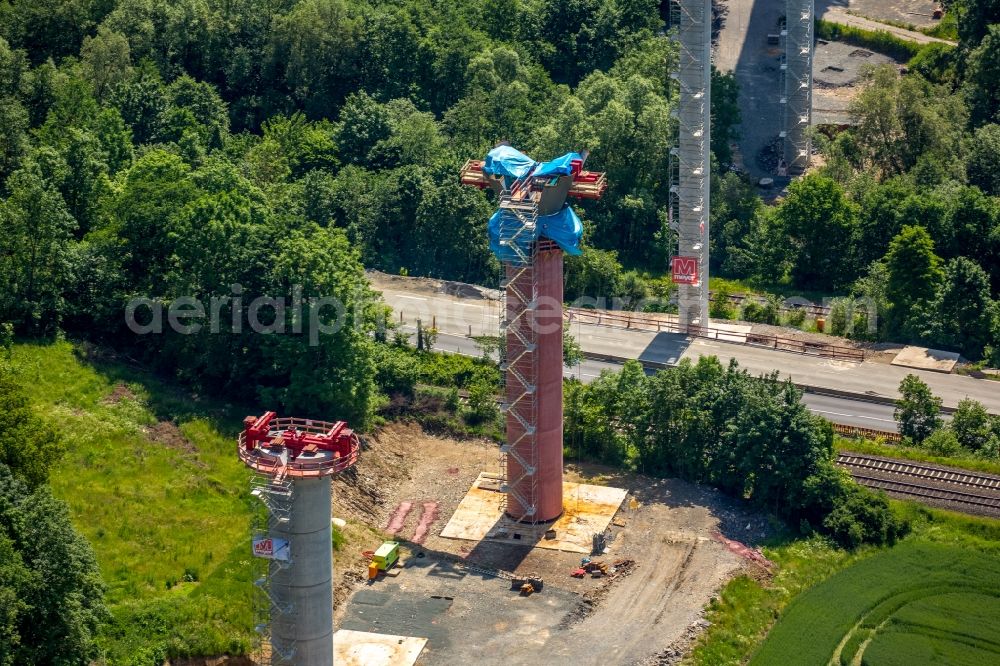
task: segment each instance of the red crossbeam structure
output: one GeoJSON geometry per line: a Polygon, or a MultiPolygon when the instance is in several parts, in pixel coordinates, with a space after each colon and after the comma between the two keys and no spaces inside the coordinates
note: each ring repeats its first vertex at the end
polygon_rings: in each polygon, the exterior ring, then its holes
{"type": "MultiPolygon", "coordinates": [[[[571,160],[573,180],[567,196],[582,199],[596,200],[602,197],[607,188],[607,182],[605,173],[582,170],[583,160],[571,160]]],[[[460,174],[461,184],[484,189],[490,187],[489,176],[483,172],[484,160],[468,160],[462,168],[460,174]]],[[[533,182],[531,187],[539,187],[540,185],[533,182]]]]}
{"type": "MultiPolygon", "coordinates": [[[[356,438],[352,429],[348,428],[345,421],[334,422],[325,432],[317,432],[298,427],[296,420],[278,419],[275,412],[269,411],[259,417],[249,416],[244,419],[244,436],[242,444],[247,452],[261,446],[269,448],[280,447],[287,448],[293,459],[307,449],[311,450],[330,451],[345,457],[349,456],[356,447],[356,438]],[[275,424],[282,429],[274,429],[275,424]]],[[[303,420],[301,426],[310,426],[321,422],[308,422],[303,420]]]]}

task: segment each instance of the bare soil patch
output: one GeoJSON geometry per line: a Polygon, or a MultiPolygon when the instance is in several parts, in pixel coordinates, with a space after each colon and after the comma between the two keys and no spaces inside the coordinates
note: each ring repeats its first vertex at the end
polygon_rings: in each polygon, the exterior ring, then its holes
{"type": "Polygon", "coordinates": [[[683,650],[704,627],[703,608],[732,575],[752,565],[715,539],[714,532],[753,547],[770,532],[766,519],[713,490],[673,479],[656,479],[593,465],[569,465],[566,480],[625,488],[631,493],[612,525],[609,552],[596,558],[617,569],[608,578],[570,577],[581,561],[580,555],[495,542],[473,542],[439,537],[442,529],[480,471],[497,471],[497,445],[484,441],[460,441],[426,435],[417,425],[391,424],[369,438],[354,472],[335,479],[334,515],[348,520],[349,543],[335,556],[335,622],[338,627],[429,638],[419,664],[531,663],[543,654],[548,664],[612,663],[631,664],[662,658],[666,650],[683,650]],[[397,577],[367,583],[363,551],[374,549],[391,528],[402,545],[404,566],[397,577]],[[544,581],[543,592],[520,598],[504,575],[539,575],[544,581]]]}
{"type": "Polygon", "coordinates": [[[111,393],[103,398],[101,402],[104,404],[117,404],[123,400],[136,400],[135,394],[125,384],[118,382],[113,388],[111,393]]]}
{"type": "Polygon", "coordinates": [[[196,455],[198,451],[197,447],[181,433],[176,424],[170,421],[161,421],[147,429],[147,437],[153,442],[182,452],[189,455],[196,455]]]}

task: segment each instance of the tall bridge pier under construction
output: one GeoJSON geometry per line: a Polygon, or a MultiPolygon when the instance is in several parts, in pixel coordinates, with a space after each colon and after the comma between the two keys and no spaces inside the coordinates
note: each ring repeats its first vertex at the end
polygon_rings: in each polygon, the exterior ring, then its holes
{"type": "Polygon", "coordinates": [[[562,402],[563,328],[563,252],[578,254],[583,225],[566,201],[568,197],[598,200],[607,189],[605,174],[583,170],[587,154],[570,153],[549,162],[539,163],[504,143],[491,150],[484,161],[468,160],[461,172],[461,183],[475,187],[492,189],[497,195],[498,209],[489,222],[490,247],[502,263],[501,290],[503,300],[500,319],[502,388],[506,441],[501,447],[501,489],[504,513],[514,521],[534,524],[551,522],[563,514],[563,407],[562,402]]]}

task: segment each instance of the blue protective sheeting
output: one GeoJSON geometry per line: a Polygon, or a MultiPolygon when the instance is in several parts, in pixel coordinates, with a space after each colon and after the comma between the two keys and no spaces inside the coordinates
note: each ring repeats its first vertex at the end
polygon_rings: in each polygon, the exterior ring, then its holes
{"type": "MultiPolygon", "coordinates": [[[[507,187],[511,186],[514,180],[528,176],[569,176],[572,172],[572,161],[582,159],[578,153],[571,152],[549,162],[539,163],[510,146],[504,145],[492,149],[487,155],[482,169],[485,174],[503,176],[507,187]]],[[[541,237],[551,239],[566,253],[574,256],[581,254],[579,245],[583,230],[581,221],[572,208],[565,204],[560,211],[550,215],[538,217],[535,237],[519,236],[518,244],[524,252],[529,251],[531,243],[541,237]]],[[[500,248],[499,241],[502,211],[498,210],[490,219],[488,225],[490,249],[502,261],[517,261],[516,253],[509,247],[500,248]]]]}
{"type": "Polygon", "coordinates": [[[512,179],[521,178],[529,174],[536,164],[531,158],[510,146],[502,145],[493,149],[487,154],[482,171],[489,175],[500,175],[512,179]]]}
{"type": "Polygon", "coordinates": [[[539,164],[537,168],[532,175],[535,176],[569,176],[572,172],[572,160],[582,160],[581,154],[571,152],[551,161],[539,164]]]}
{"type": "MultiPolygon", "coordinates": [[[[581,255],[581,250],[579,245],[583,230],[581,221],[571,207],[566,206],[555,214],[538,217],[537,232],[533,239],[523,235],[519,240],[519,244],[522,250],[527,253],[530,249],[530,243],[540,237],[544,237],[553,241],[566,253],[573,256],[581,255]]],[[[502,211],[498,210],[489,220],[488,227],[490,249],[500,261],[516,261],[518,257],[512,249],[499,246],[499,236],[502,211]]]]}

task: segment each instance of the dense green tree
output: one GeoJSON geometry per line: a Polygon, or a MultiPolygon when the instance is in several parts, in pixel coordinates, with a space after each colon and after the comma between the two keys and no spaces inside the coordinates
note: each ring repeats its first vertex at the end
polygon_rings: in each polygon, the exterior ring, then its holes
{"type": "Polygon", "coordinates": [[[1000,124],[989,124],[977,129],[971,143],[967,168],[969,183],[978,187],[988,195],[1000,196],[1000,124]]]}
{"type": "Polygon", "coordinates": [[[7,40],[17,48],[24,48],[35,62],[41,62],[50,57],[57,59],[78,53],[83,39],[93,25],[92,0],[11,0],[4,3],[0,12],[0,29],[7,40]]]}
{"type": "Polygon", "coordinates": [[[978,264],[964,257],[959,257],[948,262],[945,268],[943,281],[934,299],[927,304],[923,337],[934,345],[960,350],[971,359],[977,360],[982,356],[984,348],[993,340],[996,305],[991,298],[989,277],[978,264]]]}
{"type": "Polygon", "coordinates": [[[919,74],[928,81],[938,84],[953,85],[957,74],[956,69],[957,51],[952,45],[941,43],[932,43],[924,46],[907,64],[907,68],[911,71],[919,74]]]}
{"type": "Polygon", "coordinates": [[[788,196],[778,209],[778,219],[794,246],[795,258],[793,262],[792,274],[799,286],[812,289],[828,289],[842,287],[853,277],[850,255],[850,241],[857,227],[857,209],[845,196],[841,187],[832,179],[817,175],[808,175],[790,184],[788,196]]]}
{"type": "Polygon", "coordinates": [[[731,145],[737,138],[737,128],[740,123],[741,116],[738,101],[738,86],[734,72],[719,73],[713,66],[711,76],[711,149],[717,160],[723,164],[730,164],[732,160],[732,152],[731,145]]]}
{"type": "Polygon", "coordinates": [[[51,334],[58,328],[70,269],[68,253],[75,223],[58,191],[45,181],[38,166],[33,163],[17,171],[8,179],[9,197],[0,204],[0,234],[5,240],[5,248],[0,254],[0,319],[12,322],[20,333],[51,334]]]}
{"type": "MultiPolygon", "coordinates": [[[[519,54],[512,48],[500,46],[476,55],[469,63],[466,75],[468,81],[467,94],[446,112],[444,119],[447,130],[461,150],[477,155],[482,155],[499,142],[505,140],[516,146],[527,147],[532,127],[539,115],[539,106],[551,104],[552,100],[544,99],[532,76],[533,71],[523,63],[519,54]]],[[[548,159],[548,156],[536,156],[536,159],[548,159]]]]}
{"type": "MultiPolygon", "coordinates": [[[[175,108],[189,112],[194,122],[191,128],[205,148],[221,148],[229,131],[229,120],[227,107],[214,87],[209,84],[197,81],[186,75],[176,79],[167,86],[165,91],[167,102],[175,108]]],[[[181,137],[172,137],[176,141],[181,137]]]]}
{"type": "Polygon", "coordinates": [[[964,88],[974,126],[1000,122],[1000,102],[996,93],[1000,82],[1000,22],[990,25],[981,43],[970,52],[967,61],[966,82],[964,88]]]}
{"type": "Polygon", "coordinates": [[[805,522],[851,548],[866,543],[892,543],[906,531],[906,525],[895,517],[883,495],[862,489],[833,465],[833,434],[831,425],[809,413],[801,403],[801,393],[790,384],[777,381],[775,376],[752,377],[733,363],[724,368],[715,357],[702,357],[696,364],[685,358],[677,367],[647,377],[638,363],[630,360],[619,374],[605,373],[589,385],[568,382],[565,399],[565,444],[578,452],[611,463],[633,462],[638,469],[706,483],[792,520],[805,522]]]}
{"type": "Polygon", "coordinates": [[[734,258],[730,255],[731,249],[737,247],[750,232],[751,221],[763,204],[750,183],[734,173],[727,173],[712,179],[711,232],[711,255],[713,266],[722,270],[724,274],[736,276],[738,272],[735,265],[734,258]]]}
{"type": "Polygon", "coordinates": [[[143,155],[129,171],[122,185],[121,191],[110,204],[111,218],[106,229],[101,230],[99,237],[124,272],[136,293],[146,296],[165,294],[163,283],[168,264],[173,253],[164,222],[198,196],[198,189],[192,178],[190,169],[178,156],[162,151],[153,150],[143,155]]]}
{"type": "Polygon", "coordinates": [[[566,299],[571,301],[582,298],[592,299],[613,297],[619,295],[622,289],[622,268],[615,251],[607,251],[585,246],[579,256],[568,256],[565,260],[565,283],[564,294],[566,299]]]}
{"type": "Polygon", "coordinates": [[[166,121],[169,103],[166,96],[165,88],[158,72],[148,65],[134,71],[131,77],[114,88],[111,95],[111,102],[119,111],[126,124],[130,127],[136,144],[151,143],[162,139],[166,121]]]}
{"type": "MultiPolygon", "coordinates": [[[[588,217],[595,222],[594,243],[601,247],[619,249],[623,260],[630,263],[665,265],[670,239],[661,213],[665,202],[667,165],[670,145],[670,102],[660,94],[663,85],[636,74],[622,80],[596,71],[582,82],[577,93],[599,147],[595,149],[588,162],[588,168],[606,171],[609,183],[609,193],[588,217]]],[[[567,146],[566,149],[579,149],[581,146],[567,146]]]]}
{"type": "Polygon", "coordinates": [[[981,42],[992,24],[1000,23],[1000,4],[995,0],[954,0],[953,6],[958,15],[958,28],[960,39],[965,46],[973,47],[981,42]]]}
{"type": "Polygon", "coordinates": [[[6,41],[0,36],[0,125],[5,129],[0,135],[0,180],[4,181],[19,165],[22,158],[29,148],[30,144],[28,133],[31,119],[24,102],[31,77],[28,71],[28,64],[25,52],[11,49],[6,41]]]}
{"type": "Polygon", "coordinates": [[[496,264],[485,243],[486,225],[491,209],[479,193],[468,189],[455,182],[429,188],[424,194],[416,211],[414,232],[416,239],[416,247],[411,259],[412,264],[420,274],[445,278],[444,268],[447,267],[449,275],[458,280],[471,280],[487,274],[496,264]]]}
{"type": "Polygon", "coordinates": [[[900,433],[903,437],[917,445],[921,444],[936,430],[941,426],[940,414],[941,399],[933,395],[928,385],[915,375],[909,373],[902,381],[899,388],[901,396],[896,402],[894,417],[899,426],[900,433]]]}
{"type": "Polygon", "coordinates": [[[349,95],[341,111],[336,136],[340,158],[344,163],[367,165],[370,152],[379,142],[389,138],[391,130],[389,110],[363,91],[349,95]]]}
{"type": "Polygon", "coordinates": [[[777,208],[766,206],[758,206],[749,220],[745,231],[741,230],[739,223],[728,223],[723,229],[723,233],[733,239],[726,245],[726,255],[723,270],[726,274],[736,277],[745,277],[766,284],[776,283],[786,276],[792,265],[792,250],[783,226],[780,222],[777,208]],[[734,228],[727,228],[731,224],[734,228]]]}
{"type": "Polygon", "coordinates": [[[98,100],[106,100],[117,85],[127,80],[132,68],[130,48],[127,37],[102,25],[95,37],[88,36],[84,38],[80,54],[83,75],[91,84],[98,100]]]}
{"type": "Polygon", "coordinates": [[[942,279],[941,260],[934,252],[934,243],[923,227],[915,226],[904,226],[900,233],[893,239],[884,261],[887,273],[886,296],[891,307],[889,318],[891,330],[896,331],[902,330],[922,306],[932,300],[942,279]]]}
{"type": "Polygon", "coordinates": [[[107,16],[103,26],[124,35],[129,39],[131,54],[135,62],[147,60],[155,63],[163,76],[170,79],[184,72],[197,76],[204,75],[208,67],[207,61],[212,53],[206,46],[212,43],[213,19],[207,0],[172,0],[169,4],[152,0],[117,0],[115,9],[107,16]]]}
{"type": "Polygon", "coordinates": [[[994,266],[1000,266],[1000,244],[995,234],[1000,225],[1000,199],[986,196],[977,188],[973,187],[952,188],[948,193],[950,196],[949,207],[941,228],[931,231],[941,254],[949,258],[965,256],[992,270],[994,266]]]}
{"type": "Polygon", "coordinates": [[[918,195],[912,182],[904,176],[899,176],[888,179],[881,183],[872,183],[870,187],[862,187],[853,195],[859,204],[858,224],[851,242],[855,264],[860,267],[867,266],[884,256],[892,239],[898,234],[903,224],[912,219],[921,220],[924,225],[928,225],[928,215],[914,215],[915,206],[926,207],[930,197],[918,195]]]}
{"type": "Polygon", "coordinates": [[[539,36],[543,42],[543,61],[555,80],[564,83],[576,83],[587,73],[596,69],[606,70],[631,42],[639,40],[659,29],[660,25],[656,2],[652,0],[610,0],[606,3],[595,0],[541,0],[536,5],[535,18],[538,23],[539,36]]]}
{"type": "Polygon", "coordinates": [[[913,168],[921,161],[939,163],[946,173],[958,171],[961,167],[961,135],[967,119],[967,112],[960,98],[949,94],[945,87],[932,85],[920,77],[900,77],[893,67],[884,66],[868,69],[862,89],[849,107],[855,126],[852,130],[861,167],[874,169],[884,177],[899,175],[913,168]]]}
{"type": "Polygon", "coordinates": [[[997,417],[991,416],[980,402],[966,398],[959,402],[958,407],[952,416],[950,427],[957,438],[960,445],[971,451],[977,452],[987,448],[992,438],[996,437],[995,433],[997,417]]]}
{"type": "Polygon", "coordinates": [[[277,17],[272,28],[267,64],[274,72],[275,79],[282,80],[291,98],[311,117],[317,118],[327,114],[344,100],[358,82],[361,57],[357,47],[360,36],[360,21],[352,5],[342,0],[301,0],[287,14],[277,17]]]}
{"type": "Polygon", "coordinates": [[[31,487],[35,487],[47,481],[49,468],[58,462],[65,450],[65,442],[50,424],[44,421],[35,414],[27,396],[10,368],[0,361],[0,426],[0,463],[6,471],[23,480],[31,487]]]}
{"type": "Polygon", "coordinates": [[[358,253],[351,247],[343,230],[321,228],[313,224],[302,224],[300,228],[287,233],[276,242],[270,277],[270,293],[292,296],[297,288],[306,300],[301,315],[292,307],[285,308],[284,327],[293,334],[263,336],[263,352],[268,362],[256,382],[260,401],[282,405],[291,412],[310,414],[333,414],[363,430],[370,424],[377,394],[371,334],[375,323],[374,295],[365,277],[358,253]]]}
{"type": "Polygon", "coordinates": [[[14,475],[6,465],[0,464],[0,566],[0,597],[14,602],[0,611],[0,662],[15,664],[84,664],[98,657],[95,641],[97,630],[108,615],[103,603],[103,585],[93,551],[84,538],[74,529],[65,503],[54,498],[46,485],[31,488],[14,475]]]}

